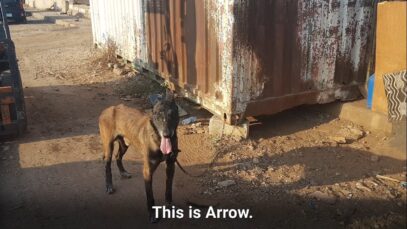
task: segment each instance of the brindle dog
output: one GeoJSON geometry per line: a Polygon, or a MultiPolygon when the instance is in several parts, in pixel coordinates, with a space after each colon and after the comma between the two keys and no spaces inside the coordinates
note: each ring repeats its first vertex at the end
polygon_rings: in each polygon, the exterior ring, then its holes
{"type": "Polygon", "coordinates": [[[159,220],[154,216],[152,208],[155,204],[153,195],[152,184],[153,173],[162,161],[166,161],[166,187],[165,198],[167,206],[172,203],[172,186],[174,174],[176,157],[179,151],[178,146],[177,131],[177,127],[179,123],[178,108],[171,92],[167,92],[165,98],[160,101],[154,106],[152,118],[138,110],[121,105],[109,107],[103,111],[99,118],[99,122],[100,134],[102,141],[104,153],[106,180],[106,192],[111,195],[114,191],[112,181],[111,164],[114,142],[118,140],[119,146],[118,153],[115,155],[118,168],[123,178],[129,178],[132,176],[123,168],[122,159],[128,148],[132,144],[142,151],[144,158],[144,165],[143,172],[150,222],[154,223],[159,220]]]}

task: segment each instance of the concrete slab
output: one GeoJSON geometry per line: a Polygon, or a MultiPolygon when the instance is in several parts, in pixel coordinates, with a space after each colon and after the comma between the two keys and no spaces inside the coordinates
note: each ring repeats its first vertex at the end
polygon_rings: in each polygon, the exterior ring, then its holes
{"type": "Polygon", "coordinates": [[[39,11],[35,9],[30,9],[29,12],[30,12],[32,17],[39,20],[43,20],[47,22],[67,27],[76,27],[78,23],[78,20],[89,20],[87,19],[79,19],[73,16],[66,15],[62,14],[59,13],[61,12],[49,11],[39,11]]]}
{"type": "Polygon", "coordinates": [[[358,125],[363,126],[366,130],[377,131],[382,132],[387,135],[389,140],[386,144],[400,152],[406,152],[406,120],[399,122],[393,122],[389,121],[387,115],[367,109],[366,104],[366,100],[361,100],[357,101],[344,103],[333,103],[323,107],[326,111],[342,119],[350,121],[358,125]]]}
{"type": "Polygon", "coordinates": [[[230,136],[241,139],[245,139],[248,138],[249,134],[249,121],[245,120],[242,124],[238,125],[231,125],[227,124],[224,120],[219,117],[215,115],[210,119],[209,124],[209,134],[215,136],[230,136]]]}
{"type": "Polygon", "coordinates": [[[366,100],[360,100],[359,101],[337,104],[341,106],[340,108],[339,118],[351,121],[356,124],[363,126],[368,129],[373,130],[386,132],[385,133],[390,135],[393,131],[393,124],[389,121],[387,116],[385,114],[377,112],[367,109],[366,104],[366,100]]]}

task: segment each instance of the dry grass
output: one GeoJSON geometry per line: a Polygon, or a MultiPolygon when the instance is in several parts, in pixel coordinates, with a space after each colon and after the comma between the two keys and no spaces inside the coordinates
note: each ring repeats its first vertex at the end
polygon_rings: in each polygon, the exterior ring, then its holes
{"type": "Polygon", "coordinates": [[[115,64],[118,63],[118,59],[116,54],[117,52],[117,46],[113,40],[109,39],[107,42],[106,46],[102,49],[96,51],[93,54],[92,62],[91,60],[92,65],[102,67],[106,69],[109,63],[115,64]]]}

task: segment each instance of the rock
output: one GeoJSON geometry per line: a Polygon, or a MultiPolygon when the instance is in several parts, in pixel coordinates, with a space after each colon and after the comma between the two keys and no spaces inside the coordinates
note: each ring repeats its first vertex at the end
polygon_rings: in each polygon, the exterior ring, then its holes
{"type": "Polygon", "coordinates": [[[364,137],[365,136],[365,132],[362,130],[355,128],[350,128],[350,131],[352,135],[351,134],[351,139],[355,141],[360,139],[364,137]]]}
{"type": "Polygon", "coordinates": [[[115,64],[114,63],[113,68],[116,69],[120,68],[120,65],[119,64],[115,64]]]}
{"type": "Polygon", "coordinates": [[[269,166],[268,165],[267,172],[268,173],[270,173],[275,171],[275,169],[273,167],[269,166]]]}
{"type": "Polygon", "coordinates": [[[376,155],[372,155],[370,158],[371,161],[374,162],[378,162],[380,158],[378,158],[380,157],[376,155]]]}
{"type": "Polygon", "coordinates": [[[344,137],[337,136],[335,137],[330,137],[331,140],[339,144],[346,144],[347,142],[346,138],[344,137]]]}
{"type": "Polygon", "coordinates": [[[231,186],[236,184],[234,180],[226,180],[224,181],[218,182],[217,186],[223,188],[231,186]]]}
{"type": "Polygon", "coordinates": [[[309,197],[314,198],[321,201],[325,202],[329,204],[333,204],[336,203],[336,197],[332,195],[325,193],[324,193],[320,191],[316,191],[310,194],[309,193],[309,197]]]}
{"type": "Polygon", "coordinates": [[[136,75],[136,73],[132,72],[128,72],[126,75],[126,77],[131,78],[135,77],[136,75]]]}
{"type": "Polygon", "coordinates": [[[114,64],[112,63],[108,63],[107,66],[109,68],[113,68],[114,66],[114,64]]]}
{"type": "Polygon", "coordinates": [[[132,97],[129,95],[126,96],[121,98],[122,100],[127,101],[132,101],[132,97]]]}
{"type": "Polygon", "coordinates": [[[114,68],[113,71],[114,74],[119,75],[119,76],[124,74],[124,70],[119,68],[114,68]]]}
{"type": "Polygon", "coordinates": [[[253,161],[254,164],[258,164],[260,162],[258,158],[254,158],[253,161]]]}
{"type": "Polygon", "coordinates": [[[205,130],[203,129],[200,129],[196,130],[197,135],[198,134],[202,134],[205,133],[205,130]]]}

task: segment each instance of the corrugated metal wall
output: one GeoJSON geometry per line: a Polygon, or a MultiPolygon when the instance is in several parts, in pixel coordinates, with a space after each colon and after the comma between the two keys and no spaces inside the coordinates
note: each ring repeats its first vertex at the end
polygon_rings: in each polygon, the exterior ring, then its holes
{"type": "Polygon", "coordinates": [[[94,43],[103,46],[109,39],[117,45],[119,54],[123,57],[131,61],[140,61],[146,63],[148,62],[148,50],[146,42],[144,13],[144,4],[143,0],[122,0],[118,1],[102,0],[90,0],[92,26],[94,43]]]}
{"type": "Polygon", "coordinates": [[[352,97],[356,85],[364,82],[371,53],[374,9],[374,1],[368,0],[208,0],[147,0],[125,1],[91,0],[92,21],[96,43],[103,43],[109,37],[119,45],[121,55],[130,60],[136,59],[140,65],[159,74],[175,84],[185,96],[192,98],[215,114],[226,115],[228,121],[232,122],[246,115],[271,114],[303,103],[323,103],[338,99],[347,99],[352,97]]]}

